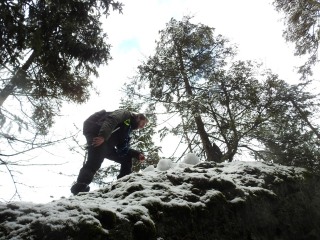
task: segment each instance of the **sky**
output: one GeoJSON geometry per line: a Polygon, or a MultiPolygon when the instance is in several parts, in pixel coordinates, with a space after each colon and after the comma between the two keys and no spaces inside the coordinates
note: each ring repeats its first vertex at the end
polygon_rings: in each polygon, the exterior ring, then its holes
{"type": "Polygon", "coordinates": [[[7,229],[10,235],[6,235],[6,239],[25,239],[25,233],[29,234],[28,238],[32,239],[33,226],[44,225],[48,230],[60,232],[67,227],[71,228],[65,234],[73,230],[78,231],[79,223],[82,223],[81,227],[87,230],[84,223],[110,229],[100,223],[102,218],[97,216],[98,209],[107,213],[111,212],[124,220],[140,222],[146,222],[150,224],[154,224],[152,212],[148,210],[148,206],[159,206],[159,209],[171,209],[176,206],[195,209],[201,208],[206,209],[211,202],[221,203],[221,195],[229,203],[223,207],[244,202],[248,196],[254,202],[254,198],[250,197],[255,195],[272,199],[277,195],[272,190],[271,178],[273,183],[278,185],[293,178],[302,178],[304,170],[300,168],[287,167],[275,164],[268,164],[261,162],[245,162],[237,161],[229,163],[221,163],[210,167],[193,166],[200,162],[199,157],[189,153],[184,156],[181,163],[176,164],[167,159],[161,159],[156,167],[148,167],[142,172],[129,175],[124,177],[110,186],[97,190],[62,199],[45,204],[38,204],[21,202],[13,203],[8,205],[0,203],[0,214],[7,220],[0,222],[1,229],[7,229]],[[202,193],[196,192],[198,182],[206,182],[202,193]],[[208,187],[217,182],[217,187],[208,187]],[[171,181],[176,177],[178,181],[171,181]],[[228,189],[222,186],[229,186],[228,189]],[[11,217],[6,218],[7,214],[11,217]],[[233,188],[237,190],[232,192],[233,188]]]}
{"type": "MultiPolygon", "coordinates": [[[[108,65],[99,68],[99,77],[95,79],[94,84],[100,95],[93,94],[90,100],[82,105],[65,104],[60,112],[61,116],[56,119],[56,125],[51,131],[57,137],[63,137],[77,129],[82,129],[83,121],[94,112],[104,109],[111,111],[118,108],[122,93],[121,88],[130,77],[134,76],[138,65],[147,57],[151,55],[155,48],[155,42],[158,38],[158,31],[163,29],[172,17],[180,21],[185,14],[194,16],[193,23],[200,23],[216,28],[216,34],[221,34],[238,46],[238,57],[243,60],[255,60],[263,62],[265,66],[290,83],[295,83],[299,79],[294,70],[301,60],[293,56],[293,46],[286,43],[282,35],[284,25],[281,20],[282,16],[276,12],[270,1],[244,0],[200,0],[196,1],[190,0],[124,0],[123,15],[113,11],[104,22],[103,26],[108,35],[108,41],[111,45],[111,54],[113,58],[108,65]]],[[[26,158],[36,164],[58,164],[46,166],[21,167],[17,169],[20,173],[16,172],[21,200],[36,202],[47,202],[52,200],[70,196],[70,186],[75,179],[83,162],[83,157],[79,154],[69,151],[69,146],[61,144],[55,147],[31,153],[26,158]]],[[[0,201],[9,201],[15,192],[10,175],[5,174],[6,169],[2,169],[0,180],[0,201]]],[[[175,139],[169,139],[160,143],[166,156],[171,156],[175,147],[175,139]]],[[[81,145],[86,143],[80,132],[78,140],[81,145]]]]}

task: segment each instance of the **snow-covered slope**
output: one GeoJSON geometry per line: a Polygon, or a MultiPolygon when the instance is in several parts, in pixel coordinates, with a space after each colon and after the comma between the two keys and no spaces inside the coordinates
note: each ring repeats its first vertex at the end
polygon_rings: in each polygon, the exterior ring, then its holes
{"type": "Polygon", "coordinates": [[[193,156],[185,158],[184,163],[174,164],[167,159],[160,161],[157,167],[149,167],[144,172],[131,174],[114,183],[110,187],[45,204],[37,204],[18,202],[0,205],[0,239],[60,239],[107,239],[136,240],[153,239],[157,240],[184,239],[316,239],[320,234],[320,202],[319,179],[307,173],[304,169],[257,162],[237,162],[216,164],[208,162],[199,163],[193,156]]]}

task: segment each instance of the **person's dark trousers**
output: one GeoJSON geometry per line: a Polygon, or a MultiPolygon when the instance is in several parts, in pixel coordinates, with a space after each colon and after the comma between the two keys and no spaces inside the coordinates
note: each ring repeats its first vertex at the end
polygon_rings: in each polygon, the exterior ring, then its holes
{"type": "Polygon", "coordinates": [[[117,178],[118,179],[127,175],[131,173],[132,171],[132,157],[128,154],[120,156],[114,152],[115,153],[108,153],[106,156],[107,159],[114,161],[121,164],[119,176],[118,174],[117,178]]]}
{"type": "Polygon", "coordinates": [[[102,163],[104,159],[104,147],[103,149],[104,144],[101,144],[103,145],[97,147],[89,146],[88,147],[87,152],[88,150],[87,158],[86,162],[80,170],[77,180],[78,183],[82,183],[89,184],[91,183],[95,174],[101,166],[102,163]]]}
{"type": "Polygon", "coordinates": [[[94,147],[91,144],[93,136],[86,136],[88,144],[88,155],[87,160],[84,165],[80,170],[77,180],[78,183],[84,183],[89,185],[92,181],[95,174],[100,168],[103,162],[104,158],[114,161],[121,164],[120,171],[119,175],[117,177],[118,179],[122,177],[131,173],[132,165],[132,158],[129,154],[123,155],[117,154],[114,147],[109,147],[106,142],[101,145],[102,146],[94,147]]]}

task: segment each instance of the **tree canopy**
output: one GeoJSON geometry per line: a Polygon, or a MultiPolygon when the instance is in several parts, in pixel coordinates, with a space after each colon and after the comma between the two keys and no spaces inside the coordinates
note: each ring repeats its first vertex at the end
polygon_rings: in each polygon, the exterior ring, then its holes
{"type": "Polygon", "coordinates": [[[188,150],[205,156],[207,160],[218,162],[224,160],[232,161],[243,153],[249,153],[256,159],[279,162],[291,165],[299,165],[318,164],[320,153],[318,149],[319,141],[313,118],[318,109],[319,104],[316,97],[305,91],[305,84],[297,85],[290,85],[269,70],[263,68],[261,64],[250,61],[232,60],[236,53],[236,49],[230,45],[227,39],[220,35],[216,35],[213,28],[200,24],[193,24],[190,17],[185,17],[180,21],[173,19],[168,23],[165,29],[160,31],[160,40],[156,42],[156,50],[154,54],[146,59],[138,68],[138,74],[126,88],[129,98],[135,97],[152,106],[164,106],[168,114],[176,115],[177,121],[171,129],[166,127],[159,130],[164,137],[168,132],[181,136],[182,141],[188,150]],[[280,152],[287,153],[285,157],[280,155],[280,152]],[[292,156],[293,151],[295,155],[294,160],[292,156]]]}
{"type": "Polygon", "coordinates": [[[41,134],[45,134],[52,124],[52,120],[62,101],[69,101],[77,103],[83,102],[88,98],[92,83],[90,76],[97,73],[96,68],[102,64],[106,64],[111,57],[109,52],[110,48],[106,41],[107,37],[101,26],[101,16],[109,14],[109,8],[112,7],[121,11],[122,5],[118,2],[102,0],[98,1],[79,1],[75,0],[61,1],[51,1],[37,0],[17,1],[8,0],[0,2],[0,25],[1,31],[0,36],[0,67],[5,76],[1,78],[0,100],[2,124],[6,119],[6,113],[4,103],[10,95],[21,102],[28,103],[32,110],[32,119],[41,134]]]}
{"type": "Polygon", "coordinates": [[[320,6],[320,2],[316,0],[274,0],[273,3],[277,10],[285,14],[286,28],[284,31],[284,36],[287,41],[295,44],[295,54],[299,56],[303,56],[304,55],[308,56],[307,62],[301,66],[299,71],[302,75],[302,78],[305,79],[312,74],[312,68],[318,61],[318,50],[320,38],[319,16],[320,6]]]}
{"type": "Polygon", "coordinates": [[[57,1],[35,0],[16,1],[12,0],[5,0],[0,2],[0,129],[1,148],[0,157],[0,165],[8,166],[17,162],[11,162],[10,158],[31,150],[53,144],[56,140],[46,140],[42,137],[47,135],[54,122],[54,117],[58,114],[63,102],[76,103],[83,103],[88,99],[92,88],[92,77],[98,75],[97,68],[103,64],[107,64],[110,59],[110,46],[107,42],[107,36],[102,27],[102,17],[107,17],[112,9],[122,12],[122,3],[111,0],[91,0],[85,1],[75,0],[57,1]]]}

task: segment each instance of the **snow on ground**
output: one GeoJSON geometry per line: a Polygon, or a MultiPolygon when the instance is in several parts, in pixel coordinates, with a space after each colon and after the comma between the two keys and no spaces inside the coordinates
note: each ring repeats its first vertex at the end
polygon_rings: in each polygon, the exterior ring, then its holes
{"type": "MultiPolygon", "coordinates": [[[[214,189],[210,189],[196,201],[190,201],[186,200],[186,196],[191,196],[190,185],[190,179],[198,178],[200,183],[203,178],[215,179],[218,181],[225,182],[242,191],[244,195],[253,193],[256,191],[267,191],[270,195],[274,194],[269,190],[265,189],[266,183],[264,176],[269,175],[274,176],[273,182],[280,182],[291,177],[302,177],[304,170],[300,168],[287,167],[274,164],[268,164],[261,162],[236,162],[215,164],[207,162],[201,162],[195,154],[187,154],[181,163],[174,164],[170,159],[161,159],[156,167],[150,166],[146,168],[143,172],[130,174],[112,184],[112,186],[87,193],[82,193],[77,196],[73,196],[69,198],[64,198],[45,204],[36,204],[24,202],[14,202],[7,204],[0,204],[0,216],[12,216],[0,222],[0,226],[11,229],[10,237],[14,238],[29,232],[28,228],[33,224],[40,221],[53,228],[59,228],[66,225],[72,226],[80,221],[92,222],[95,226],[101,224],[98,219],[93,216],[97,216],[97,209],[104,211],[114,212],[119,218],[125,218],[138,213],[142,219],[152,222],[149,216],[147,205],[157,203],[174,206],[188,205],[204,205],[213,195],[220,194],[219,190],[214,189]],[[200,168],[200,164],[208,164],[212,167],[200,168]],[[178,184],[172,184],[177,179],[183,180],[178,184]]],[[[243,201],[242,197],[238,196],[228,200],[231,202],[243,201]]]]}

